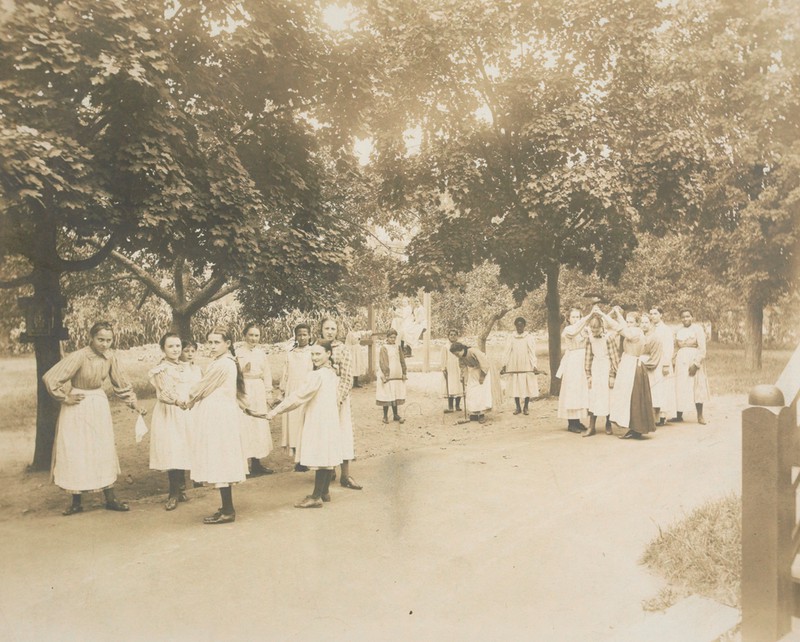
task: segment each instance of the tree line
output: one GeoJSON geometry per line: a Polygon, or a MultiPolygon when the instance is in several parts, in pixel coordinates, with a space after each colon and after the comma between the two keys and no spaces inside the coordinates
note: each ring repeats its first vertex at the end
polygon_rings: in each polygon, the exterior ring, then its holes
{"type": "MultiPolygon", "coordinates": [[[[169,1],[75,0],[53,3],[40,0],[4,6],[0,19],[0,287],[30,296],[28,309],[59,329],[63,307],[79,292],[120,292],[141,308],[153,296],[169,304],[173,329],[188,335],[197,312],[227,296],[236,296],[250,318],[269,319],[288,310],[364,304],[421,288],[439,290],[488,261],[517,305],[530,293],[544,287],[552,373],[560,352],[561,274],[573,269],[613,288],[645,234],[676,242],[676,255],[742,303],[748,314],[747,364],[759,367],[763,308],[793,290],[797,263],[800,132],[800,9],[790,0],[561,1],[459,0],[351,1],[347,26],[325,20],[331,3],[308,0],[169,1]],[[398,257],[385,238],[410,236],[406,257],[398,257]],[[353,151],[356,139],[372,143],[367,163],[353,151]]],[[[40,388],[35,467],[48,466],[57,409],[40,388]]],[[[39,377],[56,362],[63,332],[33,334],[39,377]]]]}

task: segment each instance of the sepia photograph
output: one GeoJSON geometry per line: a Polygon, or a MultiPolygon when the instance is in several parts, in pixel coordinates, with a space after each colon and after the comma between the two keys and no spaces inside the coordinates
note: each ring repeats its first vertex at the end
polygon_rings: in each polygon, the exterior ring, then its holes
{"type": "Polygon", "coordinates": [[[10,642],[490,641],[555,642],[786,642],[800,639],[800,4],[787,0],[0,0],[0,639],[10,642]]]}

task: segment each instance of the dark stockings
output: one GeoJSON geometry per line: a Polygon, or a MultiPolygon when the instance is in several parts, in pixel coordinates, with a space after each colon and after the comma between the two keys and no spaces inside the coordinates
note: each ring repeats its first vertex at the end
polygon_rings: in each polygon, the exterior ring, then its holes
{"type": "Polygon", "coordinates": [[[391,402],[391,406],[393,414],[393,418],[396,420],[399,419],[398,409],[397,404],[396,402],[391,402]]]}
{"type": "MultiPolygon", "coordinates": [[[[520,399],[519,397],[515,397],[515,405],[517,413],[520,413],[521,411],[521,406],[520,399]]],[[[526,401],[527,403],[527,398],[526,401]]]]}
{"type": "Polygon", "coordinates": [[[82,499],[82,495],[79,493],[74,493],[76,494],[72,494],[72,508],[76,508],[81,506],[82,499]]]}
{"type": "Polygon", "coordinates": [[[169,486],[169,497],[177,499],[180,495],[183,489],[184,483],[184,470],[172,469],[167,471],[169,486]]]}
{"type": "Polygon", "coordinates": [[[230,515],[235,514],[235,511],[232,498],[232,489],[230,486],[219,488],[222,504],[221,513],[226,515],[230,515]]]}
{"type": "Polygon", "coordinates": [[[315,473],[315,480],[314,489],[311,496],[315,499],[320,499],[321,497],[329,492],[329,488],[332,470],[322,469],[318,469],[315,473]]]}
{"type": "Polygon", "coordinates": [[[523,412],[525,412],[527,414],[529,407],[529,403],[530,399],[529,397],[525,397],[524,399],[523,412]]]}

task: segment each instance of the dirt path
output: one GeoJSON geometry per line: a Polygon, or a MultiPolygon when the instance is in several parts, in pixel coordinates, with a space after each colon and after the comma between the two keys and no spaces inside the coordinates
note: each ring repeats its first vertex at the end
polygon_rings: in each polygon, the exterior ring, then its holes
{"type": "MultiPolygon", "coordinates": [[[[387,428],[377,421],[360,423],[357,438],[363,455],[353,470],[366,489],[358,493],[334,487],[333,503],[320,510],[299,511],[290,504],[308,491],[310,475],[288,473],[253,480],[236,489],[237,523],[222,527],[203,527],[198,521],[218,505],[212,491],[194,490],[192,502],[166,514],[155,500],[136,501],[129,515],[96,510],[68,519],[48,510],[0,523],[0,537],[13,545],[0,548],[4,580],[0,589],[0,638],[11,640],[72,639],[281,640],[466,639],[602,640],[642,619],[641,601],[654,596],[662,582],[636,564],[646,544],[663,528],[704,501],[740,488],[739,400],[719,399],[709,406],[710,425],[702,428],[691,424],[661,429],[648,441],[625,442],[602,435],[586,440],[566,432],[551,400],[537,405],[535,417],[514,417],[507,410],[486,426],[456,426],[430,411],[440,402],[433,394],[418,401],[426,419],[387,428]]],[[[357,391],[355,403],[365,417],[371,390],[357,391]]],[[[423,389],[421,374],[413,386],[423,389]]]]}

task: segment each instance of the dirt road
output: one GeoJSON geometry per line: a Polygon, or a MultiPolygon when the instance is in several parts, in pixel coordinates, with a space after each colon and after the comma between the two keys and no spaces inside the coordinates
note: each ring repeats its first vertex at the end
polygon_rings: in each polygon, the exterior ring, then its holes
{"type": "Polygon", "coordinates": [[[322,509],[298,510],[291,505],[311,488],[311,475],[289,473],[251,480],[234,491],[238,517],[234,525],[204,527],[199,520],[218,507],[213,492],[194,491],[194,500],[167,514],[158,502],[135,502],[127,515],[95,510],[68,518],[53,514],[0,523],[2,583],[0,587],[0,638],[7,640],[441,640],[603,640],[645,618],[640,602],[654,596],[663,582],[636,564],[645,546],[662,529],[704,501],[740,489],[740,408],[730,397],[709,405],[710,424],[662,428],[647,441],[623,441],[603,435],[584,440],[553,419],[459,441],[438,440],[436,444],[356,461],[354,473],[366,488],[360,492],[333,487],[333,501],[322,509]]]}

